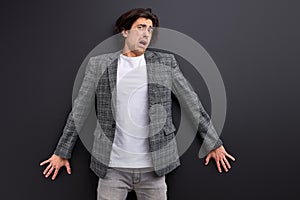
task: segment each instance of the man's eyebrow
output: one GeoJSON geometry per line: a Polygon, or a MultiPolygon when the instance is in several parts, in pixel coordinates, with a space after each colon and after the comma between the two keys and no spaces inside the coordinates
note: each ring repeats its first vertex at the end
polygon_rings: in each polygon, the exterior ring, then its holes
{"type": "MultiPolygon", "coordinates": [[[[139,24],[136,26],[140,26],[147,27],[147,25],[145,24],[139,24]]],[[[153,26],[148,26],[151,27],[153,26]]]]}

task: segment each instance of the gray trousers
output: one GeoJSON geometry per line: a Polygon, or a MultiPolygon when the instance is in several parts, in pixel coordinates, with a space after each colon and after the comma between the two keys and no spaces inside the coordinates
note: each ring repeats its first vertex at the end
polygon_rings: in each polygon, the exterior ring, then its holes
{"type": "Polygon", "coordinates": [[[97,191],[97,200],[125,200],[127,195],[131,190],[135,191],[138,200],[167,200],[167,186],[165,180],[165,176],[158,177],[152,170],[139,169],[117,168],[108,168],[107,175],[103,178],[99,178],[98,186],[97,191]]]}

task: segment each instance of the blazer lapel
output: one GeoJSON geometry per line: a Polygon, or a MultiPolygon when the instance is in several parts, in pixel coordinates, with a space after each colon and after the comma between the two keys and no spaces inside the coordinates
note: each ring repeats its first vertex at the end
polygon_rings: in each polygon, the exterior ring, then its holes
{"type": "Polygon", "coordinates": [[[118,61],[118,57],[121,52],[122,51],[119,51],[115,53],[109,58],[108,69],[108,75],[110,91],[110,94],[107,95],[111,95],[111,105],[113,116],[116,116],[116,99],[117,89],[116,85],[117,75],[118,61]]]}
{"type": "Polygon", "coordinates": [[[149,89],[149,85],[150,83],[154,83],[155,79],[154,68],[153,70],[154,64],[153,66],[154,62],[154,59],[153,61],[154,56],[153,52],[147,50],[145,53],[145,57],[147,72],[148,85],[148,89],[149,89]]]}
{"type": "Polygon", "coordinates": [[[148,102],[149,122],[149,136],[151,137],[160,131],[157,130],[160,129],[158,125],[158,121],[157,116],[159,116],[158,113],[157,106],[155,106],[159,101],[157,92],[156,79],[156,71],[157,63],[159,62],[152,52],[150,51],[146,51],[145,54],[146,65],[147,69],[148,87],[148,102]]]}
{"type": "Polygon", "coordinates": [[[109,84],[111,92],[113,92],[113,91],[116,87],[117,71],[118,65],[117,67],[118,63],[118,59],[116,59],[109,65],[108,69],[109,83],[109,84]]]}

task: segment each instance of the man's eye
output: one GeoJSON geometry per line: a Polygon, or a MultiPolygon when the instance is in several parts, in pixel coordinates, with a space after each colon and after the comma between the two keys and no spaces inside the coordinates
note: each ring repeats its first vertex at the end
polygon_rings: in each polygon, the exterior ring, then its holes
{"type": "Polygon", "coordinates": [[[140,30],[143,30],[143,26],[138,26],[136,27],[140,30]]]}
{"type": "Polygon", "coordinates": [[[153,27],[149,28],[148,32],[149,31],[151,34],[154,30],[154,29],[153,27]]]}

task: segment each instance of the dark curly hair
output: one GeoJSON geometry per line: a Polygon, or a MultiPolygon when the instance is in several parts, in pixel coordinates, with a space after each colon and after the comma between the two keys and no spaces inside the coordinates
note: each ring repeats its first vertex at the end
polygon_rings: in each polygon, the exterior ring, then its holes
{"type": "Polygon", "coordinates": [[[152,12],[151,8],[145,8],[147,9],[141,8],[135,8],[121,15],[116,21],[114,29],[115,33],[119,33],[123,31],[121,30],[130,30],[132,26],[132,25],[137,19],[141,17],[144,18],[149,19],[152,21],[153,25],[153,27],[159,27],[159,22],[158,17],[154,14],[152,12]]]}

